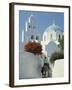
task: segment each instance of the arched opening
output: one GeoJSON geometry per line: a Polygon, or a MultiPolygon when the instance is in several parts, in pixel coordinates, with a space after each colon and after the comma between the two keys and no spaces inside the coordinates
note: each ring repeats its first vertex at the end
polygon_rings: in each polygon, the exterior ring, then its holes
{"type": "Polygon", "coordinates": [[[50,37],[51,41],[53,39],[53,35],[51,33],[50,37]]]}
{"type": "Polygon", "coordinates": [[[61,38],[60,33],[59,35],[59,41],[61,38]]]}
{"type": "Polygon", "coordinates": [[[34,35],[31,35],[31,40],[33,40],[34,39],[34,35]]]}
{"type": "Polygon", "coordinates": [[[39,38],[40,37],[36,36],[36,40],[39,40],[39,38]]]}
{"type": "Polygon", "coordinates": [[[31,28],[31,25],[29,23],[28,28],[31,28]]]}

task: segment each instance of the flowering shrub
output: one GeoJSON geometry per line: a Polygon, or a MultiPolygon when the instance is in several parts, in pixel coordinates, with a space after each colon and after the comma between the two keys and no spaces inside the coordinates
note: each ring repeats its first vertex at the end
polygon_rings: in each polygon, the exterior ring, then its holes
{"type": "Polygon", "coordinates": [[[62,52],[55,52],[51,55],[50,62],[52,63],[58,59],[63,59],[64,57],[64,53],[62,52]]]}
{"type": "Polygon", "coordinates": [[[40,43],[34,42],[29,42],[25,45],[24,49],[25,47],[25,51],[32,53],[36,55],[39,54],[37,55],[42,54],[42,45],[40,43]]]}

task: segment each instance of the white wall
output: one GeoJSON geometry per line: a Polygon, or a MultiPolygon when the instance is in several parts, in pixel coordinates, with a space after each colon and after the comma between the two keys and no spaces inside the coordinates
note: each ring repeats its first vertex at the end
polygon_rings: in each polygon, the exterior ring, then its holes
{"type": "MultiPolygon", "coordinates": [[[[38,56],[36,56],[31,53],[22,51],[21,53],[20,51],[20,55],[19,68],[19,78],[22,79],[26,79],[30,78],[28,79],[37,78],[41,78],[41,70],[44,63],[42,59],[41,61],[41,58],[38,56]]],[[[21,46],[20,48],[22,48],[21,46]]]]}
{"type": "MultiPolygon", "coordinates": [[[[8,86],[9,74],[9,2],[13,1],[16,2],[14,1],[19,2],[26,2],[30,3],[28,2],[33,3],[40,3],[45,4],[43,3],[48,4],[58,4],[67,5],[71,5],[72,4],[72,0],[0,0],[0,90],[3,90],[1,89],[5,90],[9,90],[13,89],[8,86]]],[[[14,90],[25,90],[23,89],[27,90],[25,89],[30,90],[35,90],[39,89],[42,90],[40,89],[45,90],[56,90],[60,89],[61,90],[61,89],[66,90],[72,90],[72,84],[70,85],[60,85],[52,86],[48,86],[40,87],[42,86],[38,87],[32,87],[18,88],[14,88],[14,90]]],[[[72,12],[71,10],[71,14],[72,16],[72,12]]],[[[71,45],[72,47],[72,42],[71,45]]],[[[72,69],[72,64],[71,67],[72,69]]],[[[72,30],[72,27],[71,28],[72,30]]],[[[71,33],[72,35],[72,32],[71,33]]]]}
{"type": "Polygon", "coordinates": [[[59,77],[63,77],[64,75],[64,59],[58,59],[57,61],[56,59],[54,66],[52,74],[52,76],[56,78],[59,77]]]}

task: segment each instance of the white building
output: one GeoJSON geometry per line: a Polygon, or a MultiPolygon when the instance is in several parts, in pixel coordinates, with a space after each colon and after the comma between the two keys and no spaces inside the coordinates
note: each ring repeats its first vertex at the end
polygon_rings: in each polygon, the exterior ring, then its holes
{"type": "Polygon", "coordinates": [[[30,15],[30,16],[25,23],[24,38],[24,44],[25,44],[30,41],[41,41],[38,39],[40,39],[38,31],[38,25],[33,15],[30,15]]]}
{"type": "MultiPolygon", "coordinates": [[[[42,51],[46,56],[50,57],[51,56],[53,52],[60,50],[58,46],[59,42],[58,43],[59,38],[62,38],[63,34],[63,30],[60,28],[62,27],[60,27],[53,22],[50,26],[47,27],[45,31],[44,31],[42,36],[40,35],[38,30],[39,30],[38,22],[37,24],[35,17],[34,19],[34,15],[30,15],[30,16],[25,23],[24,38],[24,44],[25,44],[30,41],[34,41],[39,42],[42,44],[43,51],[42,51]]],[[[22,37],[22,42],[23,40],[23,36],[22,37]]],[[[23,31],[22,34],[23,35],[23,31]]]]}
{"type": "Polygon", "coordinates": [[[51,56],[53,52],[60,50],[58,46],[59,42],[58,43],[59,38],[62,38],[63,34],[63,32],[61,28],[53,22],[53,24],[47,27],[48,28],[44,31],[43,35],[42,39],[43,37],[43,40],[41,42],[43,49],[43,53],[45,53],[49,58],[51,56]]]}
{"type": "MultiPolygon", "coordinates": [[[[58,39],[61,38],[62,38],[63,34],[63,32],[61,28],[54,23],[51,24],[53,25],[48,26],[44,32],[42,36],[40,35],[38,30],[39,30],[38,24],[35,19],[33,15],[30,15],[30,16],[25,23],[25,28],[26,29],[22,30],[22,43],[20,43],[19,48],[20,46],[19,55],[19,60],[20,58],[19,65],[19,79],[28,79],[35,78],[39,78],[43,77],[41,75],[41,71],[42,67],[44,64],[43,54],[41,58],[39,55],[36,56],[31,53],[27,52],[24,51],[24,44],[25,44],[30,41],[34,41],[39,42],[42,44],[43,51],[42,52],[46,55],[47,55],[48,58],[50,57],[52,53],[59,50],[58,45],[59,44],[58,39]]],[[[55,62],[55,68],[51,63],[50,66],[51,68],[53,72],[52,71],[53,77],[59,77],[57,76],[62,77],[63,75],[64,66],[63,68],[64,63],[63,62],[65,61],[58,60],[56,64],[55,62]],[[57,71],[61,70],[60,71],[60,72],[57,71]]],[[[50,59],[46,59],[48,60],[50,59]]]]}

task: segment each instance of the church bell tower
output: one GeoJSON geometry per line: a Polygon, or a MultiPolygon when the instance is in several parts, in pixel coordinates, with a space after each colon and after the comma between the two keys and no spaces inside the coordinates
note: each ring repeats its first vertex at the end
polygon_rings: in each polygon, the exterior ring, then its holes
{"type": "Polygon", "coordinates": [[[34,42],[32,41],[38,41],[39,40],[38,29],[38,25],[34,17],[34,15],[30,15],[26,22],[25,23],[24,38],[24,42],[25,44],[29,42],[30,41],[34,42]]]}

